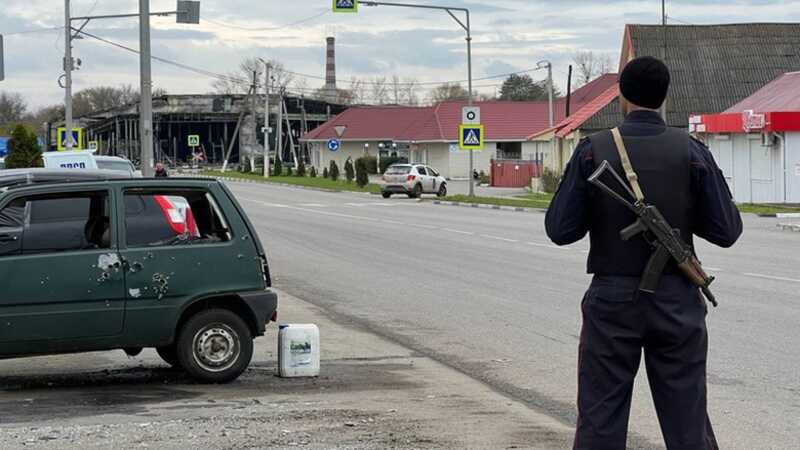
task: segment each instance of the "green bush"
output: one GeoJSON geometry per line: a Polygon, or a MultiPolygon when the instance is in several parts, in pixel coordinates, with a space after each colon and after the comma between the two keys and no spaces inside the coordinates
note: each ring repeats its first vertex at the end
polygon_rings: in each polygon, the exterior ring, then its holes
{"type": "Polygon", "coordinates": [[[11,134],[11,138],[8,142],[8,155],[5,159],[5,165],[7,169],[22,168],[43,167],[42,152],[37,140],[36,134],[25,126],[20,124],[15,126],[11,134]]]}
{"type": "Polygon", "coordinates": [[[363,159],[366,165],[366,169],[368,174],[378,174],[377,157],[373,156],[365,156],[360,159],[363,159]]]}
{"type": "Polygon", "coordinates": [[[355,177],[355,172],[352,160],[349,156],[344,165],[345,176],[347,183],[351,183],[355,177]]]}
{"type": "Polygon", "coordinates": [[[301,160],[298,162],[296,174],[299,177],[305,177],[306,175],[306,168],[305,163],[301,160]]]}
{"type": "Polygon", "coordinates": [[[381,158],[380,163],[380,174],[385,173],[387,168],[393,164],[402,163],[408,163],[407,158],[401,157],[387,157],[385,158],[381,158]]]}
{"type": "Polygon", "coordinates": [[[282,161],[278,158],[276,158],[274,162],[273,169],[273,175],[276,176],[282,176],[283,174],[283,170],[282,161]]]}
{"type": "Polygon", "coordinates": [[[561,179],[561,175],[549,169],[545,168],[543,172],[541,177],[542,185],[542,189],[547,193],[555,193],[560,183],[561,179]]]}
{"type": "Polygon", "coordinates": [[[309,177],[314,178],[318,177],[317,176],[317,172],[315,167],[313,166],[312,165],[309,171],[309,177]]]}
{"type": "Polygon", "coordinates": [[[289,177],[293,176],[293,170],[291,166],[287,166],[285,175],[289,177]]]}
{"type": "Polygon", "coordinates": [[[338,180],[340,175],[340,171],[336,162],[332,160],[330,164],[329,175],[330,179],[334,181],[338,180]]]}
{"type": "Polygon", "coordinates": [[[368,185],[369,183],[368,164],[367,157],[364,157],[357,159],[355,164],[356,180],[357,185],[362,188],[368,185]]]}
{"type": "Polygon", "coordinates": [[[329,171],[327,167],[326,166],[323,170],[323,178],[328,179],[329,177],[329,171]]]}

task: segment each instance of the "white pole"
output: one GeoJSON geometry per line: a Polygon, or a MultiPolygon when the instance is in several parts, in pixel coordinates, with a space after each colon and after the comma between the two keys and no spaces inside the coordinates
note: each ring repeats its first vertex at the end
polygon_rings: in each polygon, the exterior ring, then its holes
{"type": "Polygon", "coordinates": [[[269,118],[270,74],[270,64],[265,61],[265,100],[264,135],[264,172],[263,174],[265,178],[269,178],[270,174],[270,166],[269,155],[270,151],[269,130],[269,118]]]}
{"type": "MultiPolygon", "coordinates": [[[[472,67],[471,43],[472,39],[471,34],[470,16],[469,11],[466,11],[467,47],[468,71],[468,102],[469,106],[473,106],[472,67]]],[[[469,149],[469,172],[468,176],[469,182],[469,196],[472,197],[475,195],[473,174],[474,170],[474,151],[469,149]]],[[[458,139],[462,139],[460,135],[458,139]]]]}
{"type": "Polygon", "coordinates": [[[154,177],[153,161],[154,157],[153,153],[152,96],[151,63],[150,20],[150,0],[139,0],[140,12],[140,132],[141,154],[141,166],[144,177],[154,177]]]}
{"type": "Polygon", "coordinates": [[[70,10],[70,0],[65,0],[65,54],[63,63],[65,74],[65,136],[66,150],[72,150],[74,145],[72,136],[73,118],[72,95],[72,71],[73,67],[72,50],[72,36],[70,10]]]}

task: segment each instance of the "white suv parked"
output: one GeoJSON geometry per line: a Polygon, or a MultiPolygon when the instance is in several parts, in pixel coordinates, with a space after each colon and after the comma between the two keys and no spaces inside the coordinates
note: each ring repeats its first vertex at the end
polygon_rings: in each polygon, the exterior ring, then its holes
{"type": "Polygon", "coordinates": [[[418,198],[424,193],[433,193],[440,197],[447,196],[447,184],[446,179],[439,174],[436,170],[428,166],[416,164],[398,164],[388,167],[383,177],[384,184],[380,187],[383,198],[389,198],[393,194],[404,194],[411,198],[418,198]]]}

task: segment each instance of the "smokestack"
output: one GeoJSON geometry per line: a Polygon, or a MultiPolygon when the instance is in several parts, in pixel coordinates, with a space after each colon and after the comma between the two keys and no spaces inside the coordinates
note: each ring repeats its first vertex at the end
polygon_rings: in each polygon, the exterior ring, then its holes
{"type": "Polygon", "coordinates": [[[337,98],[336,75],[335,50],[335,37],[329,37],[325,40],[327,41],[326,74],[326,83],[324,87],[328,101],[335,102],[337,98]]]}

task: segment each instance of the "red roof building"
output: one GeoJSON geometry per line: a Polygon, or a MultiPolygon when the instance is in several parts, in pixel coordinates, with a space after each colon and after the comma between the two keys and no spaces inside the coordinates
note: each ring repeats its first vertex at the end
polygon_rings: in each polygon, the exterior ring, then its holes
{"type": "MultiPolygon", "coordinates": [[[[468,177],[467,153],[457,151],[458,130],[462,117],[462,108],[468,104],[462,101],[450,101],[427,107],[381,106],[359,106],[350,108],[302,137],[301,141],[311,143],[312,164],[319,167],[328,166],[330,159],[342,163],[349,157],[356,158],[366,153],[384,156],[403,156],[416,163],[430,164],[448,177],[468,177]],[[327,143],[334,139],[340,144],[334,152],[328,149],[327,143]]],[[[529,142],[529,138],[549,128],[549,104],[545,101],[515,102],[490,101],[474,103],[481,109],[481,120],[485,127],[486,149],[476,153],[476,169],[488,172],[489,159],[496,158],[531,159],[549,155],[546,151],[529,142]]],[[[616,85],[616,74],[602,76],[575,91],[571,97],[571,110],[577,112],[616,85]]],[[[556,121],[564,120],[566,111],[566,99],[562,97],[554,100],[554,117],[556,121]]]]}
{"type": "Polygon", "coordinates": [[[750,96],[720,114],[694,115],[690,117],[689,130],[708,144],[718,164],[725,174],[734,197],[738,202],[779,203],[800,203],[800,71],[781,75],[750,96]]]}

